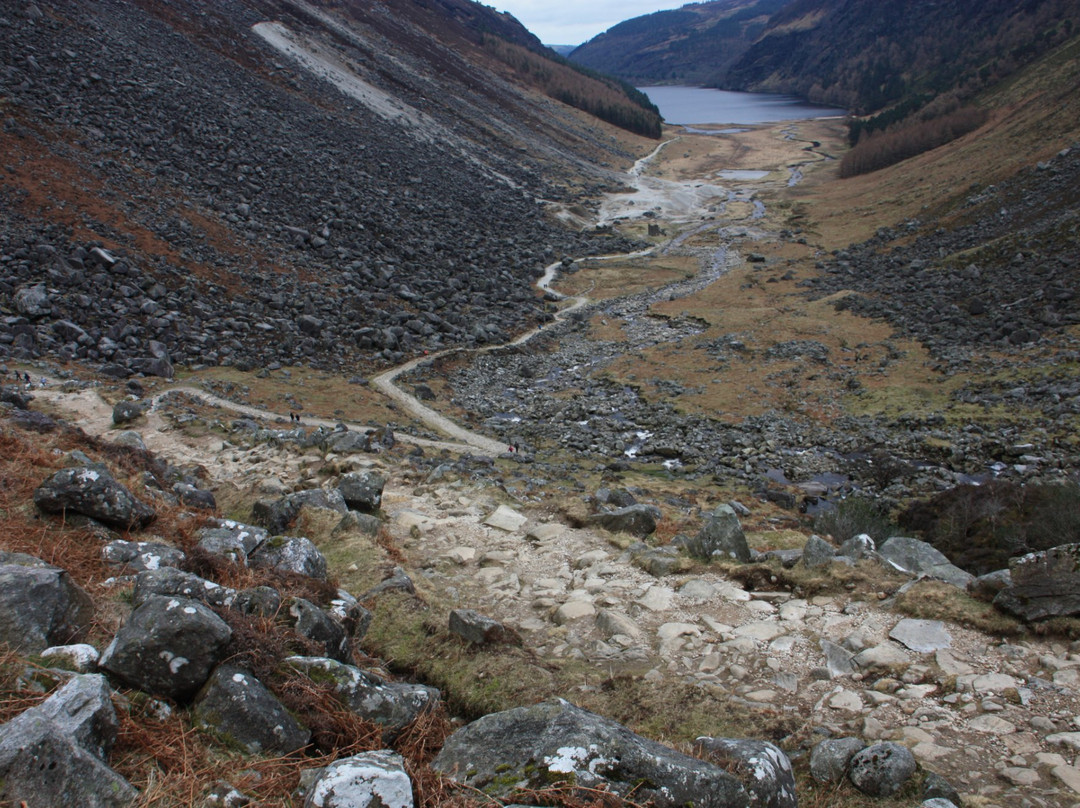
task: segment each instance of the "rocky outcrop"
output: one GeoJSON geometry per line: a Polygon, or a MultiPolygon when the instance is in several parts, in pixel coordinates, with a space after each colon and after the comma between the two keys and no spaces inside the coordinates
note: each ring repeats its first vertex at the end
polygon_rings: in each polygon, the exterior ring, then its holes
{"type": "Polygon", "coordinates": [[[376,751],[364,753],[336,761],[321,771],[312,784],[304,802],[304,808],[414,808],[412,783],[404,768],[404,760],[392,751],[376,751]]]}
{"type": "Polygon", "coordinates": [[[519,786],[539,788],[564,780],[589,788],[607,788],[621,796],[633,792],[637,799],[651,801],[660,808],[672,808],[690,803],[708,808],[748,804],[748,795],[742,784],[722,767],[684,755],[633,733],[627,728],[559,699],[485,716],[452,734],[432,764],[434,768],[494,796],[507,795],[519,786]]]}

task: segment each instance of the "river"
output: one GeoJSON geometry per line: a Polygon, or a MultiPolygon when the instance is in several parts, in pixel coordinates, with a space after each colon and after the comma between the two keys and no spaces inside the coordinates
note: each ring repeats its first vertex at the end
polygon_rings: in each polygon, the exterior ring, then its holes
{"type": "Polygon", "coordinates": [[[687,86],[654,86],[640,88],[658,108],[667,123],[679,125],[704,124],[724,124],[745,125],[771,123],[781,121],[846,115],[845,110],[814,105],[794,96],[773,94],[736,92],[687,86]]]}

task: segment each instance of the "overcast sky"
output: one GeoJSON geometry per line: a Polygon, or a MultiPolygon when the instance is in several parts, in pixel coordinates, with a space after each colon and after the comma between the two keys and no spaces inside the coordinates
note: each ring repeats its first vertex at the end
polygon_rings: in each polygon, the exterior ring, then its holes
{"type": "Polygon", "coordinates": [[[578,45],[622,21],[663,9],[679,8],[691,0],[582,0],[581,0],[481,0],[498,10],[509,12],[546,45],[578,45]]]}

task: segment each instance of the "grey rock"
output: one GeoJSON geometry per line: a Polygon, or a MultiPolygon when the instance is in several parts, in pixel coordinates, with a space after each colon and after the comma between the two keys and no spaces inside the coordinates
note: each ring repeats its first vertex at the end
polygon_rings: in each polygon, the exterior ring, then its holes
{"type": "Polygon", "coordinates": [[[102,547],[102,558],[107,565],[120,568],[125,572],[130,573],[179,566],[185,559],[185,554],[177,548],[157,542],[136,542],[121,540],[115,540],[102,547]]]}
{"type": "Polygon", "coordinates": [[[913,619],[902,619],[890,632],[889,637],[905,646],[909,649],[918,653],[929,653],[951,647],[951,638],[942,622],[938,621],[913,619]]]}
{"type": "Polygon", "coordinates": [[[348,636],[343,626],[326,612],[311,602],[301,598],[294,598],[287,602],[288,624],[302,636],[324,647],[326,656],[341,662],[347,662],[350,656],[350,645],[348,636]]]}
{"type": "Polygon", "coordinates": [[[943,798],[931,798],[920,803],[920,808],[958,808],[958,804],[950,800],[943,798]]]}
{"type": "Polygon", "coordinates": [[[171,567],[163,568],[143,571],[136,575],[132,599],[133,606],[137,607],[153,596],[178,596],[198,600],[212,606],[226,607],[231,605],[236,595],[236,591],[190,573],[171,567]]]}
{"type": "Polygon", "coordinates": [[[858,738],[845,738],[827,739],[815,745],[811,751],[810,762],[810,771],[813,778],[818,782],[824,784],[833,784],[842,780],[846,774],[849,763],[853,756],[866,747],[865,743],[858,738]]]}
{"type": "Polygon", "coordinates": [[[92,600],[88,594],[74,583],[65,571],[28,556],[26,558],[33,566],[22,563],[9,563],[18,559],[9,553],[0,566],[0,642],[21,653],[37,653],[50,646],[65,644],[74,640],[88,630],[92,622],[94,610],[92,600]]]}
{"type": "Polygon", "coordinates": [[[310,741],[310,733],[298,723],[272,693],[250,672],[234,666],[220,665],[213,673],[193,703],[193,712],[196,724],[209,730],[228,743],[238,743],[250,754],[270,753],[286,755],[303,748],[310,741]]]}
{"type": "Polygon", "coordinates": [[[823,638],[819,644],[825,656],[827,670],[832,678],[847,676],[855,672],[856,668],[853,654],[840,645],[823,638]]]}
{"type": "Polygon", "coordinates": [[[104,676],[98,674],[75,675],[43,703],[32,709],[34,713],[50,720],[80,747],[105,761],[116,741],[118,732],[118,722],[111,698],[112,692],[104,676]]]}
{"type": "Polygon", "coordinates": [[[958,587],[965,589],[974,576],[952,564],[947,557],[928,543],[905,537],[891,537],[879,546],[878,552],[885,562],[899,570],[917,576],[927,576],[939,579],[958,587]]]}
{"type": "Polygon", "coordinates": [[[276,590],[268,586],[257,586],[237,593],[233,602],[233,608],[244,614],[265,617],[271,617],[277,614],[282,604],[282,598],[276,590]]]}
{"type": "Polygon", "coordinates": [[[271,568],[283,572],[291,572],[322,580],[327,577],[327,564],[326,559],[310,540],[304,537],[275,536],[260,545],[249,557],[250,566],[258,568],[271,568]]]}
{"type": "Polygon", "coordinates": [[[873,539],[867,534],[859,534],[844,542],[838,550],[838,554],[851,559],[858,560],[872,557],[876,550],[876,545],[873,539]]]}
{"type": "Polygon", "coordinates": [[[719,763],[732,771],[743,784],[750,799],[745,805],[755,808],[797,808],[797,798],[793,771],[790,760],[784,752],[769,742],[699,737],[694,746],[695,753],[704,759],[719,763]]]}
{"type": "Polygon", "coordinates": [[[143,415],[144,409],[144,404],[140,401],[123,400],[114,405],[112,413],[112,421],[114,425],[121,425],[133,422],[143,415]]]}
{"type": "Polygon", "coordinates": [[[655,506],[637,504],[611,511],[594,514],[588,518],[587,524],[598,526],[613,533],[624,533],[641,538],[647,537],[655,531],[659,512],[655,506]]]}
{"type": "Polygon", "coordinates": [[[35,504],[45,513],[62,513],[71,512],[87,516],[117,529],[126,530],[144,527],[156,517],[155,511],[137,499],[108,473],[95,468],[82,467],[62,469],[47,479],[34,493],[35,504]]]}
{"type": "Polygon", "coordinates": [[[371,537],[375,537],[383,524],[378,517],[371,514],[362,513],[351,511],[342,517],[340,521],[334,528],[331,534],[335,537],[345,533],[353,532],[362,534],[371,537]]]}
{"type": "Polygon", "coordinates": [[[389,576],[362,596],[361,601],[390,592],[400,592],[415,595],[415,587],[410,577],[401,567],[395,567],[389,576]]]}
{"type": "Polygon", "coordinates": [[[1010,560],[1011,584],[1000,591],[992,601],[996,607],[1021,619],[1032,622],[1060,616],[1074,616],[1080,614],[1080,544],[1067,544],[1010,560]]]}
{"type": "Polygon", "coordinates": [[[44,283],[40,283],[35,285],[21,288],[14,295],[13,302],[17,311],[26,317],[32,319],[38,319],[50,315],[52,311],[52,301],[44,283]]]}
{"type": "Polygon", "coordinates": [[[387,481],[386,477],[379,473],[370,471],[361,473],[352,473],[344,475],[338,485],[338,489],[346,505],[349,509],[361,511],[367,513],[373,513],[379,509],[383,492],[387,481]]]}
{"type": "Polygon", "coordinates": [[[141,451],[148,451],[147,446],[140,433],[133,430],[126,430],[121,432],[114,438],[113,443],[118,446],[122,446],[141,451]]]}
{"type": "Polygon", "coordinates": [[[324,445],[327,451],[342,454],[364,452],[371,451],[370,439],[368,435],[349,430],[333,431],[324,439],[324,445]]]}
{"type": "Polygon", "coordinates": [[[0,801],[9,804],[25,804],[30,808],[51,808],[55,806],[78,806],[82,808],[126,808],[135,804],[139,794],[127,781],[109,767],[95,754],[81,747],[75,737],[51,719],[33,710],[29,710],[0,727],[0,801]]]}
{"type": "Polygon", "coordinates": [[[827,541],[816,535],[811,535],[804,545],[800,562],[807,567],[815,567],[830,564],[834,561],[837,555],[836,549],[827,541]]]}
{"type": "Polygon", "coordinates": [[[202,603],[192,599],[163,596],[152,596],[134,610],[103,654],[99,666],[138,688],[152,694],[182,700],[194,695],[206,682],[213,668],[222,660],[232,634],[228,625],[202,603]]]}
{"type": "Polygon", "coordinates": [[[706,808],[749,804],[749,796],[740,781],[720,766],[685,755],[637,735],[621,725],[559,699],[484,716],[450,735],[431,767],[496,796],[508,794],[520,784],[538,789],[559,781],[570,781],[587,788],[607,788],[623,797],[633,791],[635,802],[652,802],[659,808],[671,808],[688,804],[706,808]]]}
{"type": "Polygon", "coordinates": [[[917,767],[914,756],[907,747],[891,742],[885,742],[868,747],[855,754],[850,761],[848,769],[848,776],[852,783],[862,792],[873,797],[886,797],[894,794],[901,789],[914,774],[917,767]]]}
{"type": "Polygon", "coordinates": [[[264,542],[270,539],[269,532],[262,528],[222,519],[216,527],[201,528],[196,533],[199,548],[213,555],[228,559],[242,566],[247,564],[249,555],[264,542]]]}
{"type": "Polygon", "coordinates": [[[215,511],[217,507],[216,497],[212,491],[201,489],[187,483],[180,482],[173,486],[173,492],[183,504],[188,507],[203,510],[215,511]]]}
{"type": "Polygon", "coordinates": [[[676,548],[668,546],[669,547],[648,548],[632,553],[632,561],[634,565],[656,577],[664,577],[680,571],[687,563],[686,559],[680,557],[676,548]]]}
{"type": "Polygon", "coordinates": [[[991,602],[1003,590],[1012,585],[1011,571],[1006,568],[981,575],[973,579],[968,585],[967,590],[974,597],[982,601],[991,602]]]}
{"type": "Polygon", "coordinates": [[[491,618],[472,610],[464,609],[455,609],[450,612],[449,619],[449,631],[476,645],[502,644],[506,643],[519,644],[520,640],[515,633],[506,628],[503,624],[491,618]]]}
{"type": "Polygon", "coordinates": [[[336,697],[347,707],[358,715],[383,727],[385,740],[391,740],[423,713],[436,707],[440,701],[440,692],[435,688],[418,684],[389,682],[372,673],[332,659],[317,657],[289,657],[284,662],[315,682],[330,686],[336,697]]]}
{"type": "Polygon", "coordinates": [[[413,808],[413,790],[411,781],[404,768],[404,760],[392,751],[374,751],[360,754],[335,761],[321,771],[312,784],[304,802],[304,808],[386,808],[413,808]]]}
{"type": "Polygon", "coordinates": [[[729,505],[720,505],[708,516],[696,537],[689,539],[686,545],[687,550],[691,555],[704,559],[720,558],[726,560],[731,558],[747,564],[752,558],[737,516],[729,505]]]}
{"type": "Polygon", "coordinates": [[[349,511],[339,490],[327,491],[317,488],[294,493],[280,499],[272,501],[259,500],[253,506],[252,519],[274,535],[285,533],[293,524],[304,507],[322,508],[344,514],[349,511]]]}
{"type": "Polygon", "coordinates": [[[923,799],[929,801],[937,799],[952,803],[956,806],[962,805],[959,793],[947,779],[935,772],[927,772],[923,785],[923,799]]]}

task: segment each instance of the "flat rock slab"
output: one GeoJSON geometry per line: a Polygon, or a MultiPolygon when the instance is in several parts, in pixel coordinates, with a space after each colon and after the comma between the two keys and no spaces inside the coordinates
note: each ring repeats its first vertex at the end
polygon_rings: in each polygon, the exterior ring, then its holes
{"type": "Polygon", "coordinates": [[[508,532],[514,532],[518,530],[528,521],[527,517],[504,505],[500,505],[495,511],[484,520],[483,524],[508,532]]]}
{"type": "Polygon", "coordinates": [[[899,622],[889,634],[890,638],[900,643],[909,649],[918,653],[930,653],[951,647],[951,638],[941,621],[937,621],[914,619],[904,619],[899,622]]]}

